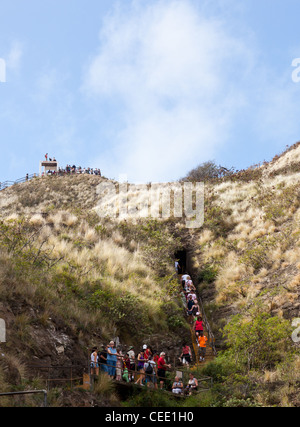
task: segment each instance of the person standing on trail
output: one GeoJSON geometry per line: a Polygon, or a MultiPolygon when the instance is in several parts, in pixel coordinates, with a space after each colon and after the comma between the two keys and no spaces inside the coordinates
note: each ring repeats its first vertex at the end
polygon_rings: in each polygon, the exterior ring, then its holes
{"type": "Polygon", "coordinates": [[[191,295],[192,296],[192,300],[195,301],[197,298],[197,296],[195,292],[191,291],[190,292],[188,295],[188,299],[191,295]]]}
{"type": "Polygon", "coordinates": [[[175,269],[177,274],[179,274],[179,273],[181,269],[180,264],[178,260],[176,260],[175,263],[175,269]]]}
{"type": "Polygon", "coordinates": [[[196,321],[195,316],[199,316],[200,314],[200,307],[198,303],[198,301],[196,298],[194,301],[194,304],[192,308],[192,313],[194,317],[194,321],[196,321]]]}
{"type": "Polygon", "coordinates": [[[139,352],[138,357],[138,362],[137,371],[139,371],[140,375],[135,384],[143,385],[143,381],[145,378],[144,372],[145,373],[144,369],[145,359],[144,354],[144,350],[143,350],[139,352]]]}
{"type": "Polygon", "coordinates": [[[107,346],[103,345],[102,348],[102,350],[99,357],[99,362],[101,371],[108,373],[107,362],[107,346]]]}
{"type": "Polygon", "coordinates": [[[186,281],[190,279],[190,276],[185,272],[182,276],[182,280],[186,281]]]}
{"type": "Polygon", "coordinates": [[[128,354],[130,362],[130,370],[131,380],[134,381],[134,374],[136,366],[135,363],[135,355],[134,348],[135,347],[131,346],[129,348],[128,354]]]}
{"type": "Polygon", "coordinates": [[[109,344],[107,351],[108,352],[107,359],[107,363],[108,373],[111,378],[114,379],[116,372],[117,355],[117,351],[114,347],[114,343],[112,340],[109,344]]]}
{"type": "Polygon", "coordinates": [[[158,372],[157,370],[159,381],[160,379],[160,389],[163,389],[164,383],[166,379],[166,372],[167,368],[171,369],[171,365],[166,364],[165,358],[165,354],[166,353],[162,352],[158,361],[158,372]]]}
{"type": "Polygon", "coordinates": [[[148,353],[150,352],[146,350],[148,350],[148,346],[145,344],[143,345],[143,349],[144,359],[147,360],[148,360],[148,357],[150,353],[148,353]]]}
{"type": "Polygon", "coordinates": [[[98,356],[97,347],[95,347],[92,349],[91,360],[91,375],[99,375],[99,371],[98,356]]]}
{"type": "Polygon", "coordinates": [[[147,388],[148,387],[150,387],[150,384],[153,383],[155,389],[157,389],[157,367],[155,361],[153,360],[151,354],[144,366],[146,377],[147,388]]]}
{"type": "Polygon", "coordinates": [[[188,278],[186,281],[186,285],[190,287],[189,288],[192,290],[195,290],[195,287],[192,280],[191,279],[189,275],[188,278]]]}
{"type": "Polygon", "coordinates": [[[187,280],[191,277],[186,273],[184,273],[181,278],[181,281],[183,289],[185,289],[185,284],[186,280],[187,280]]]}
{"type": "Polygon", "coordinates": [[[118,346],[117,353],[116,371],[116,379],[117,381],[121,381],[122,377],[123,367],[124,364],[123,359],[123,355],[120,348],[118,346]]]}
{"type": "Polygon", "coordinates": [[[130,370],[130,359],[128,354],[127,352],[124,356],[124,370],[126,366],[127,369],[129,373],[130,370]]]}
{"type": "Polygon", "coordinates": [[[187,280],[186,282],[185,280],[184,291],[187,299],[188,297],[188,295],[191,291],[190,285],[187,280]]]}
{"type": "Polygon", "coordinates": [[[153,351],[150,345],[148,345],[145,352],[144,353],[145,359],[147,359],[147,360],[151,357],[153,357],[153,351]]]}
{"type": "Polygon", "coordinates": [[[206,348],[208,340],[208,338],[201,332],[198,338],[198,342],[200,358],[200,362],[205,361],[206,352],[206,348]]]}
{"type": "Polygon", "coordinates": [[[192,296],[190,293],[189,298],[187,302],[187,314],[189,319],[189,323],[192,324],[193,322],[193,311],[192,309],[194,305],[194,299],[193,301],[192,296]]]}

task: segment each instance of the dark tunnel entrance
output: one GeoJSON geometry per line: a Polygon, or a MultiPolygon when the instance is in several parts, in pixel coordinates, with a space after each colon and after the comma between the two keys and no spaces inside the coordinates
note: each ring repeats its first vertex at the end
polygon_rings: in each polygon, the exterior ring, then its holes
{"type": "Polygon", "coordinates": [[[193,264],[193,251],[190,249],[185,248],[180,250],[179,250],[174,254],[175,260],[179,262],[180,268],[178,272],[178,274],[182,274],[186,273],[190,275],[195,277],[196,275],[195,268],[193,264]]]}
{"type": "Polygon", "coordinates": [[[179,261],[178,274],[183,274],[186,272],[187,266],[187,254],[186,250],[180,250],[175,253],[175,261],[179,261]]]}

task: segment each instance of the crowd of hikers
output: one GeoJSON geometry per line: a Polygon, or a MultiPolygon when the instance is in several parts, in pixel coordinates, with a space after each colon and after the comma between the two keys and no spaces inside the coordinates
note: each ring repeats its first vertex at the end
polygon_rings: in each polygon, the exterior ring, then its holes
{"type": "MultiPolygon", "coordinates": [[[[136,354],[132,345],[124,355],[119,347],[116,348],[113,340],[107,345],[102,345],[100,350],[96,347],[92,348],[91,359],[91,375],[98,376],[102,372],[108,374],[110,378],[119,381],[132,382],[137,385],[151,387],[158,390],[158,384],[160,389],[167,389],[166,383],[168,379],[166,375],[167,370],[172,368],[171,364],[167,364],[165,351],[159,354],[148,345],[144,345],[142,350],[136,354]]],[[[173,394],[189,394],[193,391],[197,391],[198,385],[198,381],[192,372],[190,373],[188,383],[185,387],[182,380],[177,375],[171,385],[173,394]]]]}
{"type": "MultiPolygon", "coordinates": [[[[125,353],[122,352],[121,347],[115,346],[115,342],[111,341],[108,345],[102,345],[100,349],[93,347],[91,354],[91,375],[97,376],[102,372],[106,373],[112,379],[119,381],[131,382],[138,385],[159,389],[169,388],[166,384],[167,381],[174,394],[190,394],[198,389],[198,380],[191,371],[188,382],[185,386],[179,375],[180,371],[177,372],[173,382],[168,379],[166,373],[173,368],[167,361],[165,352],[160,352],[153,350],[151,346],[144,344],[142,349],[137,354],[131,345],[125,353]]],[[[185,273],[181,277],[182,292],[186,301],[187,318],[193,329],[199,349],[199,359],[202,363],[205,359],[206,351],[206,347],[208,340],[203,331],[203,323],[200,313],[200,309],[196,294],[196,290],[190,276],[185,273]]],[[[180,356],[180,361],[183,366],[189,367],[193,360],[192,351],[190,347],[184,342],[180,356]]],[[[175,264],[176,271],[178,272],[175,264]]]]}
{"type": "MultiPolygon", "coordinates": [[[[203,362],[205,361],[207,342],[208,344],[208,339],[204,333],[203,320],[200,314],[200,308],[197,297],[196,293],[196,289],[189,275],[186,273],[182,275],[181,280],[183,292],[185,296],[186,301],[188,321],[193,327],[196,339],[197,345],[199,349],[199,361],[203,362]]],[[[187,346],[183,354],[188,364],[191,360],[191,351],[188,352],[187,346]]]]}
{"type": "MultiPolygon", "coordinates": [[[[67,164],[65,168],[63,168],[59,167],[58,171],[52,171],[48,170],[47,175],[55,175],[76,174],[83,174],[96,175],[101,177],[101,170],[98,168],[89,168],[91,167],[85,168],[80,167],[82,166],[71,165],[67,164]]],[[[53,162],[57,162],[56,161],[55,157],[51,158],[48,158],[48,154],[46,154],[45,157],[45,161],[53,162]]]]}
{"type": "Polygon", "coordinates": [[[58,173],[59,175],[64,174],[83,174],[96,175],[101,177],[101,173],[100,169],[92,168],[83,168],[80,166],[70,165],[66,165],[66,166],[64,169],[59,167],[58,173]]]}

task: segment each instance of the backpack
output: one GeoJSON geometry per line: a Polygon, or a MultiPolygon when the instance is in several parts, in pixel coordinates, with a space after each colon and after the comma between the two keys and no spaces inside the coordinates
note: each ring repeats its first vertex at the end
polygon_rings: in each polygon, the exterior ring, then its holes
{"type": "Polygon", "coordinates": [[[145,370],[146,374],[150,375],[153,374],[153,367],[151,363],[149,362],[148,361],[147,366],[145,370]]]}

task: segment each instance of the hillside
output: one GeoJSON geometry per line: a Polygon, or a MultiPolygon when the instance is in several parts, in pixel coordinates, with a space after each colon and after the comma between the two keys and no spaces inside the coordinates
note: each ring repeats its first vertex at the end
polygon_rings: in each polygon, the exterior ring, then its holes
{"type": "MultiPolygon", "coordinates": [[[[140,345],[145,341],[176,355],[183,338],[189,335],[173,269],[175,252],[185,249],[189,269],[198,285],[219,351],[223,350],[216,362],[206,366],[203,373],[213,376],[220,389],[207,398],[207,405],[234,406],[260,405],[265,406],[299,406],[300,362],[298,345],[292,341],[292,321],[300,316],[300,221],[299,173],[300,144],[296,144],[271,162],[221,179],[205,182],[205,223],[200,229],[186,229],[184,218],[118,220],[112,217],[100,218],[97,212],[101,195],[99,184],[109,182],[104,178],[86,175],[41,178],[0,191],[1,220],[0,225],[0,318],[6,318],[10,339],[5,348],[6,357],[0,366],[3,384],[18,383],[21,377],[28,378],[24,367],[29,364],[63,364],[86,361],[89,348],[118,336],[125,345],[140,345]]],[[[139,200],[144,200],[145,194],[139,193],[139,200]]],[[[199,401],[193,400],[191,404],[200,405],[199,401]]]]}
{"type": "Polygon", "coordinates": [[[95,189],[102,180],[98,177],[84,175],[37,179],[5,190],[0,194],[1,213],[0,232],[1,251],[0,256],[0,303],[0,318],[6,319],[9,340],[5,347],[5,354],[22,355],[13,357],[13,366],[36,365],[66,365],[72,363],[82,366],[86,365],[90,349],[118,337],[123,344],[141,346],[145,341],[155,347],[163,348],[172,354],[173,349],[179,347],[182,337],[189,332],[184,322],[182,302],[174,290],[173,256],[175,251],[181,247],[180,239],[173,235],[164,224],[151,221],[133,227],[128,223],[119,224],[109,219],[100,219],[93,209],[99,197],[95,189]]]}

